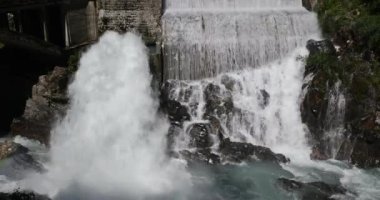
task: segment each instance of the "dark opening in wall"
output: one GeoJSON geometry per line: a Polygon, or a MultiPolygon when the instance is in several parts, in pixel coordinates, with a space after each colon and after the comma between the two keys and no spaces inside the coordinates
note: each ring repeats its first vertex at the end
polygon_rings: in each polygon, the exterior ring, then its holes
{"type": "Polygon", "coordinates": [[[64,20],[62,8],[59,6],[50,6],[46,8],[46,17],[47,23],[46,21],[47,27],[48,37],[48,41],[59,46],[64,47],[65,45],[64,24],[64,20]]]}
{"type": "Polygon", "coordinates": [[[43,20],[43,18],[42,13],[40,9],[32,9],[30,10],[22,10],[21,12],[22,32],[36,37],[40,39],[44,39],[43,20]]]}

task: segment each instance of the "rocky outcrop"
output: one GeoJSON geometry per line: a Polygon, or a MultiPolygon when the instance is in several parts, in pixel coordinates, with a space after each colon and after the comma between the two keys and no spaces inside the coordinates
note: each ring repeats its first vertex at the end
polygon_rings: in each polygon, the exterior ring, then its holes
{"type": "MultiPolygon", "coordinates": [[[[242,87],[232,77],[224,76],[221,81],[225,87],[211,83],[206,83],[196,91],[192,90],[198,86],[192,86],[186,82],[176,81],[168,81],[162,86],[161,95],[161,110],[166,113],[171,124],[168,133],[168,143],[169,153],[173,156],[185,158],[190,163],[201,163],[209,165],[228,163],[255,162],[259,161],[277,163],[285,163],[289,161],[283,154],[276,154],[268,148],[243,142],[232,142],[227,136],[221,122],[229,124],[233,115],[241,111],[234,108],[233,100],[231,92],[242,87]],[[203,122],[192,121],[191,116],[194,116],[200,103],[191,101],[192,95],[195,91],[198,98],[200,96],[204,98],[204,109],[201,115],[203,122]],[[180,142],[188,148],[179,151],[174,148],[177,138],[180,138],[180,142]]],[[[265,90],[259,91],[263,97],[263,106],[267,106],[270,96],[265,90]]]]}
{"type": "Polygon", "coordinates": [[[277,163],[284,163],[289,162],[289,159],[284,156],[285,155],[280,154],[276,154],[273,152],[268,148],[260,146],[253,145],[249,143],[233,142],[230,141],[230,139],[224,139],[221,143],[219,147],[220,149],[220,153],[221,153],[224,160],[231,162],[239,163],[245,161],[263,161],[277,163]]]}
{"type": "Polygon", "coordinates": [[[6,142],[0,143],[0,160],[2,160],[18,154],[28,153],[28,149],[20,145],[7,140],[6,142]]]}
{"type": "Polygon", "coordinates": [[[21,145],[8,140],[7,141],[0,143],[0,161],[1,163],[0,174],[5,173],[9,176],[17,178],[21,176],[21,178],[26,171],[35,171],[39,172],[43,171],[42,165],[38,162],[29,154],[29,150],[21,145]]]}
{"type": "Polygon", "coordinates": [[[316,182],[304,183],[284,178],[280,178],[277,180],[277,184],[283,189],[289,192],[294,192],[303,200],[330,200],[335,199],[331,197],[334,195],[342,195],[346,193],[348,191],[342,187],[338,185],[333,185],[327,184],[323,182],[316,182]]]}
{"type": "Polygon", "coordinates": [[[380,166],[380,149],[375,147],[380,146],[380,127],[378,121],[378,115],[380,107],[380,85],[378,79],[380,76],[375,67],[376,61],[373,60],[369,61],[356,53],[344,48],[336,53],[330,41],[326,40],[324,41],[309,41],[307,46],[310,52],[309,58],[307,59],[305,77],[311,77],[311,81],[304,86],[307,90],[304,100],[301,107],[303,122],[308,125],[311,135],[311,142],[313,145],[313,152],[311,156],[314,159],[327,159],[333,157],[340,160],[345,160],[360,167],[369,168],[380,166]],[[339,101],[339,97],[330,99],[335,96],[344,95],[344,112],[340,113],[341,123],[341,130],[331,130],[331,115],[339,114],[339,110],[335,110],[330,108],[340,106],[331,101],[339,101]],[[331,149],[337,149],[336,154],[331,154],[331,149]],[[341,136],[336,137],[337,133],[341,136]]]}
{"type": "Polygon", "coordinates": [[[67,108],[68,102],[68,98],[66,94],[66,91],[69,79],[69,74],[65,68],[57,67],[47,75],[40,76],[39,81],[32,89],[32,97],[27,100],[26,106],[22,117],[14,119],[11,126],[11,132],[13,136],[19,135],[31,139],[37,140],[45,144],[48,144],[50,135],[50,131],[55,120],[64,114],[67,108]]]}

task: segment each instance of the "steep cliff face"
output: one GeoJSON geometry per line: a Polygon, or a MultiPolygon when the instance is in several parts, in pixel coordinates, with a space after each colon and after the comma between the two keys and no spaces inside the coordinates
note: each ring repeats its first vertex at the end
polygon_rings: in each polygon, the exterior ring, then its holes
{"type": "Polygon", "coordinates": [[[380,35],[379,12],[372,9],[380,4],[375,5],[365,1],[344,1],[331,0],[318,3],[318,12],[321,24],[325,35],[328,40],[321,42],[310,42],[308,47],[311,53],[307,60],[305,77],[312,79],[305,87],[309,88],[302,105],[303,114],[303,121],[309,126],[314,146],[314,151],[312,155],[313,159],[325,159],[333,157],[342,160],[347,160],[361,167],[369,168],[380,166],[380,117],[380,58],[379,49],[380,35]],[[329,44],[331,51],[327,51],[323,48],[318,48],[322,44],[329,44]],[[332,49],[332,41],[338,51],[332,49]]]}
{"type": "Polygon", "coordinates": [[[159,40],[161,31],[160,25],[160,21],[162,12],[162,1],[154,0],[100,0],[99,19],[99,31],[103,32],[107,30],[112,30],[124,32],[126,31],[137,30],[143,35],[144,40],[148,43],[155,43],[159,40]]]}

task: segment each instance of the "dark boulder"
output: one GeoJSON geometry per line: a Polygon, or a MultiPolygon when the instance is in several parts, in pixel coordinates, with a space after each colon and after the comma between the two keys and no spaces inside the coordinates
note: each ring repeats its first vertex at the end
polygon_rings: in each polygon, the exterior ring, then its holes
{"type": "Polygon", "coordinates": [[[198,163],[210,165],[220,164],[221,161],[219,156],[211,152],[211,151],[208,147],[207,149],[203,149],[197,150],[194,152],[193,152],[186,150],[180,151],[181,156],[191,164],[198,163]]]}
{"type": "Polygon", "coordinates": [[[168,100],[162,104],[161,108],[163,108],[168,115],[170,122],[175,123],[181,124],[185,121],[187,121],[191,119],[191,117],[189,113],[188,114],[188,109],[180,103],[174,100],[168,100]]]}
{"type": "Polygon", "coordinates": [[[212,132],[212,128],[210,124],[208,123],[198,123],[190,125],[190,126],[187,131],[190,137],[190,141],[189,145],[190,147],[203,148],[207,148],[212,146],[213,145],[211,137],[212,132]]]}
{"type": "Polygon", "coordinates": [[[310,55],[313,55],[318,53],[335,54],[336,54],[336,52],[335,48],[333,44],[330,40],[323,40],[319,41],[313,40],[309,40],[306,46],[310,53],[310,55]]]}
{"type": "MultiPolygon", "coordinates": [[[[182,125],[184,121],[188,121],[191,120],[191,116],[190,116],[188,108],[180,103],[181,102],[172,98],[172,93],[178,86],[179,88],[182,83],[181,82],[172,80],[174,81],[168,81],[164,83],[161,89],[160,100],[160,108],[163,112],[168,114],[169,119],[172,124],[178,124],[182,125]]],[[[189,98],[189,95],[191,95],[192,90],[186,90],[185,94],[186,93],[184,98],[189,98]]]]}
{"type": "Polygon", "coordinates": [[[262,98],[261,103],[261,107],[263,107],[263,108],[267,106],[268,106],[268,105],[270,101],[270,94],[265,90],[260,90],[261,96],[262,98]]]}
{"type": "Polygon", "coordinates": [[[227,115],[233,112],[234,105],[233,102],[232,96],[230,92],[231,91],[223,91],[221,87],[210,83],[205,87],[204,92],[204,96],[206,104],[205,116],[215,116],[220,117],[224,115],[227,115]]]}
{"type": "Polygon", "coordinates": [[[233,142],[231,142],[228,138],[224,140],[223,140],[220,145],[220,153],[222,154],[222,158],[227,161],[239,163],[245,161],[256,161],[254,160],[266,161],[276,163],[284,163],[289,162],[289,159],[285,157],[285,156],[281,154],[277,154],[273,152],[268,148],[260,146],[253,145],[249,143],[233,142]]]}
{"type": "Polygon", "coordinates": [[[294,192],[300,196],[300,199],[305,200],[333,200],[332,196],[337,194],[342,195],[344,194],[348,191],[341,186],[337,185],[333,185],[327,184],[323,182],[316,182],[304,183],[297,181],[284,178],[280,178],[277,180],[277,184],[283,189],[284,189],[289,192],[294,192]]]}

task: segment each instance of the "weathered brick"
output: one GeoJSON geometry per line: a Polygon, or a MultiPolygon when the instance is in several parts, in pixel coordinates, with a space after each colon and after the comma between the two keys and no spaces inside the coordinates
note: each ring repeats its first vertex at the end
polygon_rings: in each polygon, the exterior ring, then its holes
{"type": "Polygon", "coordinates": [[[99,3],[100,10],[99,11],[99,31],[103,32],[107,30],[114,30],[120,32],[124,32],[129,31],[136,30],[141,33],[144,39],[148,43],[153,43],[157,42],[160,38],[161,29],[160,26],[160,20],[162,12],[162,0],[100,0],[99,3]]]}

